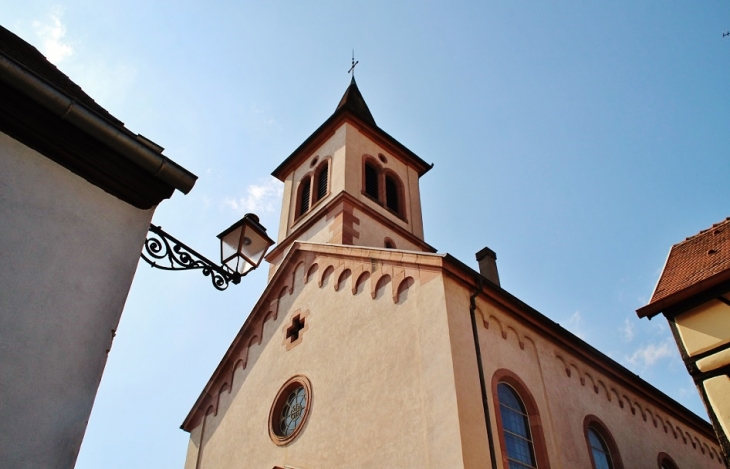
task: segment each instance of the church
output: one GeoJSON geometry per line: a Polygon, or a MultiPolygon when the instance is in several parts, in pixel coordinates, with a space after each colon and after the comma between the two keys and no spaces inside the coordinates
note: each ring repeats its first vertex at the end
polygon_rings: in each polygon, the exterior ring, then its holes
{"type": "Polygon", "coordinates": [[[269,283],[181,426],[190,435],[185,468],[315,469],[320,468],[468,468],[719,469],[727,466],[710,424],[501,287],[494,252],[486,248],[477,253],[478,271],[448,254],[438,253],[424,238],[419,179],[433,167],[378,126],[353,78],[334,113],[272,172],[285,185],[277,246],[265,257],[270,264],[269,283]]]}

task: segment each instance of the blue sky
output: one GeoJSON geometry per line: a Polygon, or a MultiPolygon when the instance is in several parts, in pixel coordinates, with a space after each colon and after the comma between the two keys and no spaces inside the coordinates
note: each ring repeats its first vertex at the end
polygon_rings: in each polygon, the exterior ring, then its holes
{"type": "MultiPolygon", "coordinates": [[[[639,320],[633,311],[648,301],[671,245],[730,216],[730,108],[730,36],[730,2],[724,1],[403,2],[104,2],[88,1],[15,2],[0,9],[0,23],[36,46],[95,99],[131,129],[166,147],[166,154],[201,178],[188,196],[177,193],[157,210],[153,221],[211,258],[217,256],[217,234],[250,210],[276,235],[282,186],[269,173],[333,112],[347,86],[351,49],[356,49],[358,84],[379,126],[436,167],[421,179],[426,241],[475,267],[474,253],[486,245],[497,252],[502,286],[702,416],[704,410],[663,320],[639,320]]],[[[264,268],[248,276],[242,284],[220,294],[198,273],[166,273],[140,265],[128,299],[78,460],[78,468],[181,468],[188,438],[179,426],[266,284],[264,268]]]]}

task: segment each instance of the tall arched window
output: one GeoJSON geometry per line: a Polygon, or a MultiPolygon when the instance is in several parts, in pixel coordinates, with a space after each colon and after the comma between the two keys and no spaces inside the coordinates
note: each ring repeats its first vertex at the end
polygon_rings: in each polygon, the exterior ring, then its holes
{"type": "Polygon", "coordinates": [[[666,453],[663,452],[658,454],[658,461],[659,469],[678,469],[677,465],[674,462],[670,456],[666,453]]]}
{"type": "Polygon", "coordinates": [[[613,465],[610,451],[602,436],[600,434],[595,428],[589,426],[588,433],[588,439],[591,451],[591,456],[593,463],[594,469],[613,469],[613,465]]]}
{"type": "Polygon", "coordinates": [[[533,442],[530,430],[529,418],[525,406],[516,391],[509,385],[505,383],[498,383],[497,390],[501,421],[501,429],[503,434],[506,454],[509,464],[509,469],[524,469],[537,468],[537,463],[535,455],[533,442]]]}
{"type": "Polygon", "coordinates": [[[618,449],[612,436],[604,424],[596,416],[587,416],[584,421],[584,429],[593,469],[623,469],[623,467],[618,449]]]}
{"type": "Polygon", "coordinates": [[[512,371],[505,369],[501,369],[496,371],[492,378],[492,390],[499,430],[498,434],[501,451],[502,466],[506,469],[550,469],[550,465],[539,411],[535,400],[522,380],[512,371]]]}

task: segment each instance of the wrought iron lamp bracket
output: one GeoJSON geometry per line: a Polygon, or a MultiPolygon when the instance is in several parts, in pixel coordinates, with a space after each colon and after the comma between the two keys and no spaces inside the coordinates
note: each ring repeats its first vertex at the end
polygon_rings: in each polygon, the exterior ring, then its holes
{"type": "Polygon", "coordinates": [[[161,227],[150,224],[148,235],[144,243],[144,249],[140,256],[152,267],[172,271],[201,269],[204,276],[210,276],[213,286],[220,291],[225,290],[230,283],[236,284],[240,283],[242,275],[227,269],[216,264],[164,231],[161,227]]]}

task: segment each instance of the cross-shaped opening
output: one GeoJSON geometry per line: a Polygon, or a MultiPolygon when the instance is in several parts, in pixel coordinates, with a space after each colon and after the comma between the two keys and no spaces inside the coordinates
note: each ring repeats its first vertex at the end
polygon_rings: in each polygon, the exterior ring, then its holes
{"type": "Polygon", "coordinates": [[[298,315],[293,318],[291,326],[287,330],[286,335],[287,339],[291,339],[291,343],[299,339],[299,335],[300,331],[304,328],[305,322],[305,318],[302,318],[298,315]]]}

